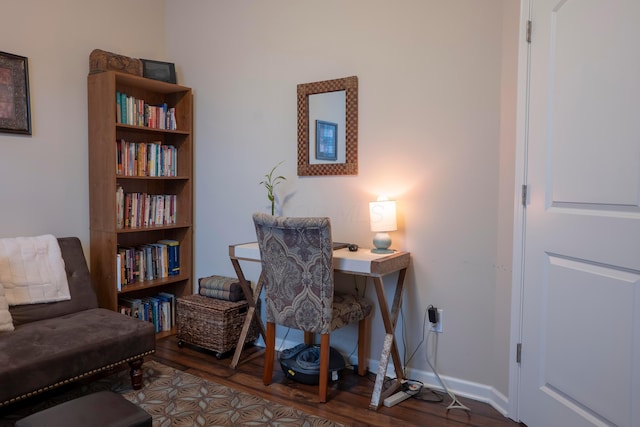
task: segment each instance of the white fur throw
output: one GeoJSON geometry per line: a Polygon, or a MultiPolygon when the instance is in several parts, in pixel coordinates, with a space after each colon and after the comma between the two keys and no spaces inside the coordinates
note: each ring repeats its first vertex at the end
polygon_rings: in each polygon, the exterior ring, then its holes
{"type": "Polygon", "coordinates": [[[11,313],[9,312],[8,305],[5,295],[3,286],[0,283],[0,332],[5,331],[10,331],[14,330],[14,327],[12,321],[11,313]]]}
{"type": "Polygon", "coordinates": [[[17,305],[59,301],[71,299],[63,260],[57,239],[51,235],[42,236],[7,238],[0,239],[0,285],[4,287],[6,298],[9,305],[17,305]]]}

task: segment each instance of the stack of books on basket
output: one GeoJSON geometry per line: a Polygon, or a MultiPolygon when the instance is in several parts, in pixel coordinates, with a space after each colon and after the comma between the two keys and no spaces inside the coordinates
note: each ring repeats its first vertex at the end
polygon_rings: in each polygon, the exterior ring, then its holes
{"type": "Polygon", "coordinates": [[[223,300],[235,302],[246,299],[245,297],[238,279],[227,277],[215,275],[199,279],[199,294],[203,296],[223,300]]]}

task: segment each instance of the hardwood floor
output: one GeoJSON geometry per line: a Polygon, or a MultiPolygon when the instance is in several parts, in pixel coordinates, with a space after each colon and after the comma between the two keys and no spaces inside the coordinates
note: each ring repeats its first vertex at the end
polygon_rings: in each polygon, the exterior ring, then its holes
{"type": "Polygon", "coordinates": [[[448,395],[436,394],[428,390],[423,390],[419,397],[423,399],[411,398],[390,408],[382,406],[376,411],[368,409],[375,378],[374,372],[362,377],[345,370],[343,377],[336,382],[330,383],[328,402],[323,404],[317,402],[317,386],[308,386],[287,379],[276,363],[272,384],[265,387],[262,381],[263,361],[260,347],[251,346],[244,350],[242,360],[246,360],[248,356],[255,356],[245,362],[241,362],[235,371],[229,368],[231,357],[217,359],[213,353],[187,345],[178,348],[176,336],[170,336],[158,340],[156,352],[151,358],[161,363],[202,377],[238,390],[254,394],[271,401],[295,407],[307,413],[313,414],[352,426],[426,426],[431,427],[454,426],[458,427],[471,426],[486,427],[523,426],[503,416],[487,404],[463,398],[458,399],[469,408],[470,412],[454,409],[447,412],[446,407],[452,402],[448,395]],[[431,402],[425,400],[442,400],[439,402],[431,402]]]}

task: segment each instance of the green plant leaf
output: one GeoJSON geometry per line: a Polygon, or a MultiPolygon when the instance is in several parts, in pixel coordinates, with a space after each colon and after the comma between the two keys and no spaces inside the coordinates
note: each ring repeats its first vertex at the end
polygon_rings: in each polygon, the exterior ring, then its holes
{"type": "Polygon", "coordinates": [[[267,196],[271,204],[271,210],[273,215],[275,211],[275,200],[274,191],[276,186],[282,181],[286,180],[285,176],[279,175],[274,178],[273,175],[275,171],[284,161],[281,161],[273,167],[265,176],[265,180],[261,181],[259,184],[264,186],[267,191],[267,196]]]}

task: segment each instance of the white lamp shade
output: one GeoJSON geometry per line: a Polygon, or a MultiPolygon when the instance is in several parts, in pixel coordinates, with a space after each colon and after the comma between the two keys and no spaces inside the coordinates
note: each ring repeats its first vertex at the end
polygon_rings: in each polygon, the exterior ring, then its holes
{"type": "Polygon", "coordinates": [[[382,201],[369,202],[370,208],[370,221],[371,231],[376,232],[388,232],[397,230],[396,211],[396,202],[392,200],[382,200],[382,201]]]}

